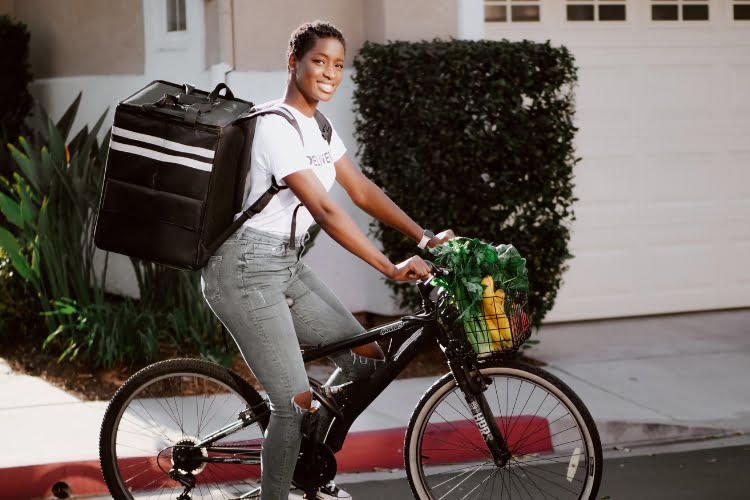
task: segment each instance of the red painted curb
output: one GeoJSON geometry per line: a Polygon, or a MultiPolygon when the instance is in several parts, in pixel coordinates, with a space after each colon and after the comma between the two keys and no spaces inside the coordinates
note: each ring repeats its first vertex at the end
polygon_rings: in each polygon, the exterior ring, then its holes
{"type": "MultiPolygon", "coordinates": [[[[102,479],[98,460],[34,465],[0,469],[0,491],[5,500],[27,500],[33,498],[53,498],[52,489],[57,482],[67,483],[71,495],[81,496],[92,495],[106,495],[108,491],[102,479]]],[[[388,429],[350,433],[341,451],[336,455],[339,473],[371,471],[376,468],[390,469],[403,468],[403,452],[405,428],[388,429]]],[[[422,453],[432,463],[451,463],[476,460],[486,456],[483,441],[475,424],[470,421],[431,424],[423,444],[422,453]],[[461,445],[458,450],[445,450],[443,443],[455,443],[459,441],[461,445]]],[[[511,426],[503,417],[496,419],[501,429],[509,429],[507,436],[509,443],[521,453],[531,453],[553,449],[548,420],[543,418],[523,416],[515,419],[511,426]]],[[[153,468],[140,478],[143,485],[148,484],[155,478],[163,475],[155,458],[135,458],[127,460],[136,463],[148,460],[153,468]]],[[[238,472],[225,478],[239,480],[259,477],[259,467],[238,467],[238,472]]]]}

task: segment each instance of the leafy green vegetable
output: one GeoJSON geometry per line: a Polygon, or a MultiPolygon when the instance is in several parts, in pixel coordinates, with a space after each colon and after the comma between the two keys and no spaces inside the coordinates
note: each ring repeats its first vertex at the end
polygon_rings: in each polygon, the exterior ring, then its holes
{"type": "Polygon", "coordinates": [[[463,238],[458,237],[430,250],[434,257],[435,264],[450,269],[452,273],[434,280],[435,284],[445,289],[454,300],[460,313],[459,318],[473,347],[480,353],[490,350],[490,339],[482,316],[481,307],[484,287],[480,282],[487,275],[492,276],[496,289],[501,289],[507,294],[511,292],[529,292],[528,273],[526,267],[526,261],[512,245],[502,244],[495,247],[478,239],[463,238]]]}

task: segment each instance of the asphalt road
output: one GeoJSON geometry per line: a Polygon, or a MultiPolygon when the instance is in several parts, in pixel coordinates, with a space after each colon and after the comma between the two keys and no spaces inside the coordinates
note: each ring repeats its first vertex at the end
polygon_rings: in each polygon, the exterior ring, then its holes
{"type": "MultiPolygon", "coordinates": [[[[606,459],[598,498],[604,500],[746,500],[750,499],[750,444],[730,447],[714,448],[663,454],[647,454],[630,458],[625,451],[616,457],[606,459]]],[[[357,500],[404,500],[412,498],[406,478],[349,483],[342,486],[357,500]]]]}
{"type": "MultiPolygon", "coordinates": [[[[670,444],[631,450],[605,450],[605,462],[602,481],[598,496],[598,500],[750,500],[750,432],[711,441],[670,444]]],[[[413,500],[412,494],[403,470],[345,475],[339,478],[339,484],[352,495],[354,500],[413,500]]],[[[290,500],[302,498],[297,491],[290,493],[290,500]]],[[[106,496],[87,500],[106,500],[112,497],[106,496]]]]}

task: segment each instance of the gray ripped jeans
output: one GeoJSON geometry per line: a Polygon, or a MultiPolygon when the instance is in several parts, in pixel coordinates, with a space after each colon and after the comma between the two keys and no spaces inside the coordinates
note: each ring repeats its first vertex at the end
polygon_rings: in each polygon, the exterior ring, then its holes
{"type": "MultiPolygon", "coordinates": [[[[267,393],[272,413],[263,444],[262,455],[261,500],[287,499],[301,440],[301,424],[306,410],[295,403],[294,397],[310,389],[299,347],[331,343],[361,333],[364,329],[330,289],[300,258],[305,236],[298,238],[296,250],[289,247],[288,238],[242,227],[222,245],[202,271],[201,285],[204,297],[213,311],[226,327],[238,346],[244,359],[267,393]]],[[[371,375],[377,366],[375,360],[361,357],[348,351],[331,356],[338,368],[326,384],[338,385],[371,375]]],[[[321,407],[321,420],[324,424],[318,433],[323,437],[332,418],[321,407]]]]}

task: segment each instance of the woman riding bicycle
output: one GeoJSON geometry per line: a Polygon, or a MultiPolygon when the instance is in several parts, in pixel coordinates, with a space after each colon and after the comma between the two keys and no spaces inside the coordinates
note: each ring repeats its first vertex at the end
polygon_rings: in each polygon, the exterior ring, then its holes
{"type": "MultiPolygon", "coordinates": [[[[290,37],[288,54],[288,77],[285,94],[279,105],[296,117],[302,137],[282,116],[266,115],[258,118],[253,145],[249,183],[251,187],[243,208],[247,208],[275,181],[290,188],[277,194],[264,210],[249,220],[219,248],[201,274],[204,297],[233,337],[249,367],[265,389],[272,411],[262,450],[261,499],[266,500],[287,498],[300,446],[302,420],[312,404],[311,392],[299,346],[328,344],[365,331],[338,298],[300,258],[309,227],[316,221],[335,241],[392,280],[406,281],[429,276],[429,267],[418,255],[394,265],[365,235],[346,212],[334,202],[328,192],[336,180],[360,209],[416,241],[420,248],[437,245],[453,237],[451,230],[435,235],[419,226],[354,166],[334,128],[329,144],[322,136],[314,114],[320,101],[329,102],[342,80],[345,55],[345,40],[340,31],[330,24],[320,21],[301,25],[290,37]]],[[[338,367],[325,385],[334,386],[371,375],[385,355],[375,342],[331,357],[338,367]]],[[[318,498],[351,498],[331,482],[318,493],[318,498]]],[[[323,438],[333,418],[324,407],[320,409],[319,436],[323,438]]]]}

